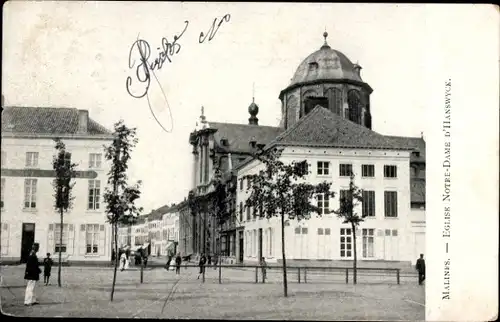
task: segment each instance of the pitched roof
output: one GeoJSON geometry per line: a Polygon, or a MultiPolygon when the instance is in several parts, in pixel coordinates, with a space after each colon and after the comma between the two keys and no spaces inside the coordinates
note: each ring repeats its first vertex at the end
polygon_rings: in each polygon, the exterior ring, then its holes
{"type": "Polygon", "coordinates": [[[282,128],[278,127],[255,125],[243,124],[225,123],[209,122],[210,127],[218,130],[214,133],[215,147],[217,151],[229,153],[247,153],[251,151],[250,142],[253,137],[258,144],[266,144],[278,136],[283,130],[282,128]],[[227,139],[228,143],[226,146],[222,145],[221,139],[227,139]]]}
{"type": "Polygon", "coordinates": [[[291,127],[281,134],[266,147],[267,148],[278,145],[324,147],[355,148],[384,149],[390,149],[405,150],[409,148],[395,140],[388,139],[387,137],[358,124],[345,119],[320,106],[316,106],[310,113],[301,119],[291,127]]]}
{"type": "MultiPolygon", "coordinates": [[[[79,113],[77,109],[73,108],[56,108],[34,107],[5,107],[2,113],[2,132],[26,133],[35,134],[77,134],[78,130],[78,125],[79,113]]],[[[89,117],[87,135],[107,135],[112,134],[106,128],[90,118],[89,117]]]]}
{"type": "Polygon", "coordinates": [[[426,157],[426,144],[424,139],[420,137],[412,137],[392,136],[384,136],[399,145],[406,146],[412,148],[417,152],[419,152],[419,156],[412,154],[409,161],[413,162],[421,162],[425,163],[426,157]]]}

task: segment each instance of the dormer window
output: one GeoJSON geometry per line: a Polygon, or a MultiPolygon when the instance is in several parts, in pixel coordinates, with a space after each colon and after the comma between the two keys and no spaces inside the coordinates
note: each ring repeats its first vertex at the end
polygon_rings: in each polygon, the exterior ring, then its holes
{"type": "Polygon", "coordinates": [[[310,62],[309,65],[309,70],[317,70],[319,68],[319,64],[316,62],[310,62]]]}
{"type": "Polygon", "coordinates": [[[226,138],[222,138],[220,141],[221,145],[224,146],[228,146],[229,144],[228,139],[226,138]]]}
{"type": "Polygon", "coordinates": [[[413,157],[420,157],[420,152],[418,151],[413,151],[412,154],[413,157]]]}
{"type": "Polygon", "coordinates": [[[253,148],[254,149],[257,145],[257,141],[256,141],[252,139],[249,143],[250,143],[251,148],[253,148]]]}

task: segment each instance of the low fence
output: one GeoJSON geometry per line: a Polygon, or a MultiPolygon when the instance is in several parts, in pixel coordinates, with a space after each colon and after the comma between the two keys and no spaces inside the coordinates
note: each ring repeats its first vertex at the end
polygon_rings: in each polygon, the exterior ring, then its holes
{"type": "MultiPolygon", "coordinates": [[[[221,285],[225,281],[234,282],[235,278],[243,278],[242,282],[265,283],[277,279],[282,282],[283,274],[283,266],[268,266],[264,267],[259,265],[226,265],[222,264],[216,265],[205,265],[202,271],[199,265],[191,264],[181,264],[181,270],[186,270],[190,268],[195,268],[204,283],[208,272],[216,272],[216,278],[221,285]],[[232,278],[229,276],[233,274],[232,278]]],[[[354,268],[338,267],[293,266],[286,266],[287,276],[288,282],[305,283],[322,283],[326,281],[339,282],[349,284],[350,280],[353,281],[354,275],[354,268]]],[[[401,270],[398,268],[377,268],[359,267],[356,271],[357,282],[362,282],[374,277],[383,277],[382,280],[387,283],[395,282],[400,285],[401,277],[401,270]]],[[[141,284],[144,280],[144,267],[142,265],[139,267],[141,284]]],[[[175,265],[171,265],[170,268],[175,268],[175,265]]],[[[214,274],[209,274],[212,279],[214,274]]],[[[160,267],[155,265],[154,267],[160,267]]]]}

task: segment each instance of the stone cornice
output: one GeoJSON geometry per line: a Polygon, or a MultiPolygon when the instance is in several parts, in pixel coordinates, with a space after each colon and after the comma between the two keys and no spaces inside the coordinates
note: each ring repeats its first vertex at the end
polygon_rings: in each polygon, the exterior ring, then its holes
{"type": "Polygon", "coordinates": [[[297,88],[306,86],[310,85],[331,84],[349,84],[358,86],[362,87],[367,90],[371,94],[374,90],[366,83],[357,81],[349,79],[317,79],[315,80],[298,83],[291,85],[281,91],[279,95],[279,100],[283,100],[285,93],[297,88]]]}

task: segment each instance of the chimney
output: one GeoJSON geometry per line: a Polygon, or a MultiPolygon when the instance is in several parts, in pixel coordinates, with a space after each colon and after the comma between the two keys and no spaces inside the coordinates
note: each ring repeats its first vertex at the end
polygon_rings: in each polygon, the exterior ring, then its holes
{"type": "Polygon", "coordinates": [[[88,121],[89,117],[88,114],[88,110],[78,110],[78,133],[81,134],[86,134],[88,131],[88,121]]]}

